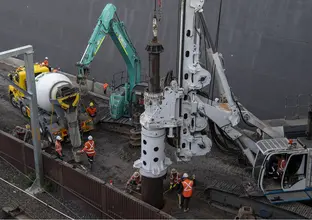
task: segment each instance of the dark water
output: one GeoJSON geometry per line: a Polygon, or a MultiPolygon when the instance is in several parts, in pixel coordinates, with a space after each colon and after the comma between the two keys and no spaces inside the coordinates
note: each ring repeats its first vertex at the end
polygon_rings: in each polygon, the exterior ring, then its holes
{"type": "MultiPolygon", "coordinates": [[[[223,10],[221,23],[219,51],[225,56],[227,74],[229,82],[241,102],[255,114],[262,118],[284,117],[284,96],[301,93],[311,93],[312,70],[312,47],[311,43],[312,35],[312,0],[223,0],[223,10]]],[[[7,0],[0,0],[0,51],[32,43],[35,49],[35,57],[38,61],[48,55],[52,65],[60,66],[65,71],[76,74],[76,69],[74,65],[80,58],[95,25],[98,17],[105,5],[110,2],[116,5],[120,19],[125,22],[128,32],[142,59],[143,67],[147,68],[147,54],[144,48],[152,36],[151,27],[153,4],[153,0],[7,0]]],[[[161,60],[163,74],[176,66],[176,55],[178,0],[163,0],[163,15],[159,34],[165,49],[161,60]]],[[[120,55],[110,39],[107,38],[92,65],[92,73],[98,81],[111,81],[113,73],[125,70],[125,66],[120,55]]],[[[215,35],[220,0],[206,0],[205,7],[206,19],[213,36],[215,35]]]]}

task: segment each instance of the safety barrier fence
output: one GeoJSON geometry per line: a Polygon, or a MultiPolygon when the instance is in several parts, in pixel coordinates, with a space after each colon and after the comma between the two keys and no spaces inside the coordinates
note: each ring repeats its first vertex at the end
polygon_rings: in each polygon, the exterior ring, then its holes
{"type": "MultiPolygon", "coordinates": [[[[43,167],[45,178],[53,182],[59,186],[61,196],[65,199],[78,200],[86,210],[92,212],[100,218],[127,219],[173,219],[173,217],[165,213],[118,189],[91,175],[86,174],[82,170],[76,169],[71,165],[65,162],[55,160],[49,153],[42,152],[43,167]]],[[[0,155],[12,164],[19,170],[25,174],[28,174],[34,171],[34,160],[33,147],[30,145],[25,143],[2,131],[0,131],[0,155]]]]}

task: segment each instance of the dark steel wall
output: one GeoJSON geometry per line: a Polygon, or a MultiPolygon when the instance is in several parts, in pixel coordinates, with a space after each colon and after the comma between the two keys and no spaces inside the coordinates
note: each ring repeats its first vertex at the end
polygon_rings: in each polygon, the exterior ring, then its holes
{"type": "MultiPolygon", "coordinates": [[[[175,219],[171,216],[155,208],[103,181],[78,169],[76,169],[71,165],[55,159],[49,154],[43,151],[42,155],[43,171],[46,179],[58,185],[60,189],[60,196],[64,199],[72,199],[80,201],[82,210],[90,212],[102,219],[175,219]]],[[[0,156],[7,160],[19,170],[25,174],[33,172],[35,167],[34,160],[33,146],[27,144],[0,130],[0,156]]]]}
{"type": "MultiPolygon", "coordinates": [[[[225,56],[227,74],[230,84],[242,103],[254,113],[262,118],[282,117],[284,109],[284,97],[293,93],[311,93],[310,87],[312,63],[311,55],[312,49],[311,45],[312,33],[311,27],[312,17],[312,0],[224,0],[220,36],[220,51],[225,56]]],[[[106,3],[112,2],[117,6],[119,17],[125,23],[129,33],[142,59],[143,67],[147,67],[148,55],[144,49],[152,34],[151,28],[153,1],[149,0],[22,0],[0,0],[0,50],[6,49],[32,43],[36,50],[35,58],[39,60],[46,56],[50,57],[50,62],[68,72],[75,74],[76,70],[74,64],[78,61],[84,50],[100,13],[106,3]]],[[[163,18],[160,30],[160,38],[164,45],[165,51],[162,55],[162,70],[163,76],[167,70],[175,68],[176,54],[178,0],[163,0],[163,18]]],[[[110,39],[106,39],[102,48],[92,65],[93,74],[98,81],[110,81],[112,74],[125,69],[122,59],[117,50],[110,39]]],[[[205,9],[205,16],[214,37],[218,14],[219,0],[206,0],[205,9]]]]}

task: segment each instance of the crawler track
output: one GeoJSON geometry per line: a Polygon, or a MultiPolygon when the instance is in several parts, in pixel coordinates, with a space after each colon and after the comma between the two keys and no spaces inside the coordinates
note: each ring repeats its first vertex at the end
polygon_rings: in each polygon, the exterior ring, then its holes
{"type": "Polygon", "coordinates": [[[226,206],[230,206],[239,209],[240,205],[244,205],[251,206],[254,210],[257,215],[264,218],[281,219],[300,219],[304,218],[311,219],[312,217],[312,207],[306,205],[298,202],[288,203],[276,205],[271,204],[264,196],[259,197],[255,196],[249,196],[246,191],[243,185],[238,185],[229,181],[221,181],[217,179],[212,181],[210,185],[206,188],[205,193],[206,200],[216,202],[226,206]]]}

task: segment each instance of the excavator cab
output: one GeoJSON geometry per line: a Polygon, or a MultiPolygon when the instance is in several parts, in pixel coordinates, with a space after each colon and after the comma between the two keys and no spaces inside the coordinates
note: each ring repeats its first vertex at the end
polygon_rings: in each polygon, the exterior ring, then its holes
{"type": "Polygon", "coordinates": [[[253,172],[253,176],[258,182],[258,186],[263,192],[265,196],[269,199],[271,203],[281,203],[297,201],[310,200],[312,199],[311,167],[312,160],[311,153],[311,149],[306,147],[300,139],[295,140],[290,144],[288,138],[278,138],[274,139],[266,139],[257,142],[258,151],[254,165],[253,172]],[[281,164],[283,160],[283,166],[281,164]]]}

